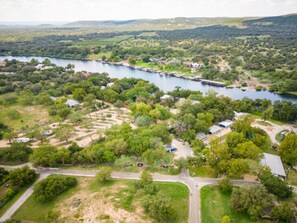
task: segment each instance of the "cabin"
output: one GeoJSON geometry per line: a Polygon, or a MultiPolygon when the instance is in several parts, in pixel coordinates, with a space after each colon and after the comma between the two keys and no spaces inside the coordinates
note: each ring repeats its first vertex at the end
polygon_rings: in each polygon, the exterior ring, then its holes
{"type": "Polygon", "coordinates": [[[196,138],[202,141],[206,140],[207,139],[207,135],[204,133],[198,133],[196,136],[196,138]]]}
{"type": "Polygon", "coordinates": [[[212,134],[210,135],[215,134],[216,134],[220,132],[222,128],[216,125],[212,125],[209,129],[209,134],[212,134]]]}
{"type": "Polygon", "coordinates": [[[219,123],[219,125],[220,127],[227,128],[231,126],[234,122],[230,120],[226,120],[219,123]]]}
{"type": "Polygon", "coordinates": [[[265,167],[269,167],[273,175],[277,176],[280,178],[285,179],[286,177],[286,175],[282,161],[280,157],[281,156],[269,154],[268,153],[264,153],[264,156],[261,161],[261,165],[265,167]]]}
{"type": "Polygon", "coordinates": [[[31,141],[30,138],[23,137],[21,138],[17,138],[16,141],[18,143],[27,143],[31,141]]]}
{"type": "Polygon", "coordinates": [[[71,99],[67,99],[67,101],[65,103],[67,106],[73,108],[71,107],[75,107],[79,106],[80,103],[78,101],[71,99]]]}

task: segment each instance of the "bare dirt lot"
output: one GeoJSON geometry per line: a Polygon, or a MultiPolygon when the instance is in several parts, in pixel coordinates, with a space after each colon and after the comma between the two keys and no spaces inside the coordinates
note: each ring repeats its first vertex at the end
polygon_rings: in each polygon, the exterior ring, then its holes
{"type": "Polygon", "coordinates": [[[60,216],[57,222],[73,222],[96,223],[100,222],[105,223],[110,222],[121,223],[119,222],[139,223],[152,222],[144,216],[142,208],[136,206],[135,210],[131,212],[118,207],[117,205],[117,197],[116,195],[119,190],[128,186],[122,182],[118,182],[111,186],[105,187],[90,186],[90,185],[94,179],[82,178],[79,181],[79,191],[61,202],[55,209],[60,212],[60,216]]]}

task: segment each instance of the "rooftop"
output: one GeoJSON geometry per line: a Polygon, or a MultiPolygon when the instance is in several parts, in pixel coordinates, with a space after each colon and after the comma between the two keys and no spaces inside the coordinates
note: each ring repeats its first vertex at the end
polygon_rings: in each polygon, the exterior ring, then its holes
{"type": "Polygon", "coordinates": [[[262,160],[261,159],[261,164],[270,168],[272,173],[275,175],[279,176],[286,177],[286,174],[280,156],[270,154],[266,153],[264,153],[264,156],[262,160]]]}

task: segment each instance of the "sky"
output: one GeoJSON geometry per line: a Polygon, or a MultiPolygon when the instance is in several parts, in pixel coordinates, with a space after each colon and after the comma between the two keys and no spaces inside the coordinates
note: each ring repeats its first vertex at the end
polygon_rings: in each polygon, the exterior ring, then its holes
{"type": "Polygon", "coordinates": [[[26,22],[39,22],[44,21],[53,22],[55,21],[66,22],[82,20],[123,20],[149,18],[153,19],[162,18],[185,17],[239,17],[262,16],[271,16],[288,14],[293,13],[297,13],[297,0],[0,0],[0,22],[7,22],[17,21],[26,22]]]}

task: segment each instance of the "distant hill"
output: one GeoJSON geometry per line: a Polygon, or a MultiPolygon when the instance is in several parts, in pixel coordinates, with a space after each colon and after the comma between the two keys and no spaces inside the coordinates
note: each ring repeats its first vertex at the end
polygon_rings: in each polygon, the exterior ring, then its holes
{"type": "Polygon", "coordinates": [[[239,26],[245,21],[251,19],[257,19],[255,18],[225,18],[221,17],[215,18],[191,18],[177,17],[179,18],[161,19],[148,19],[130,20],[116,21],[118,20],[111,21],[113,20],[107,21],[79,21],[66,24],[65,26],[70,27],[91,27],[116,29],[137,30],[143,29],[158,30],[186,29],[201,27],[215,25],[239,26]]]}

